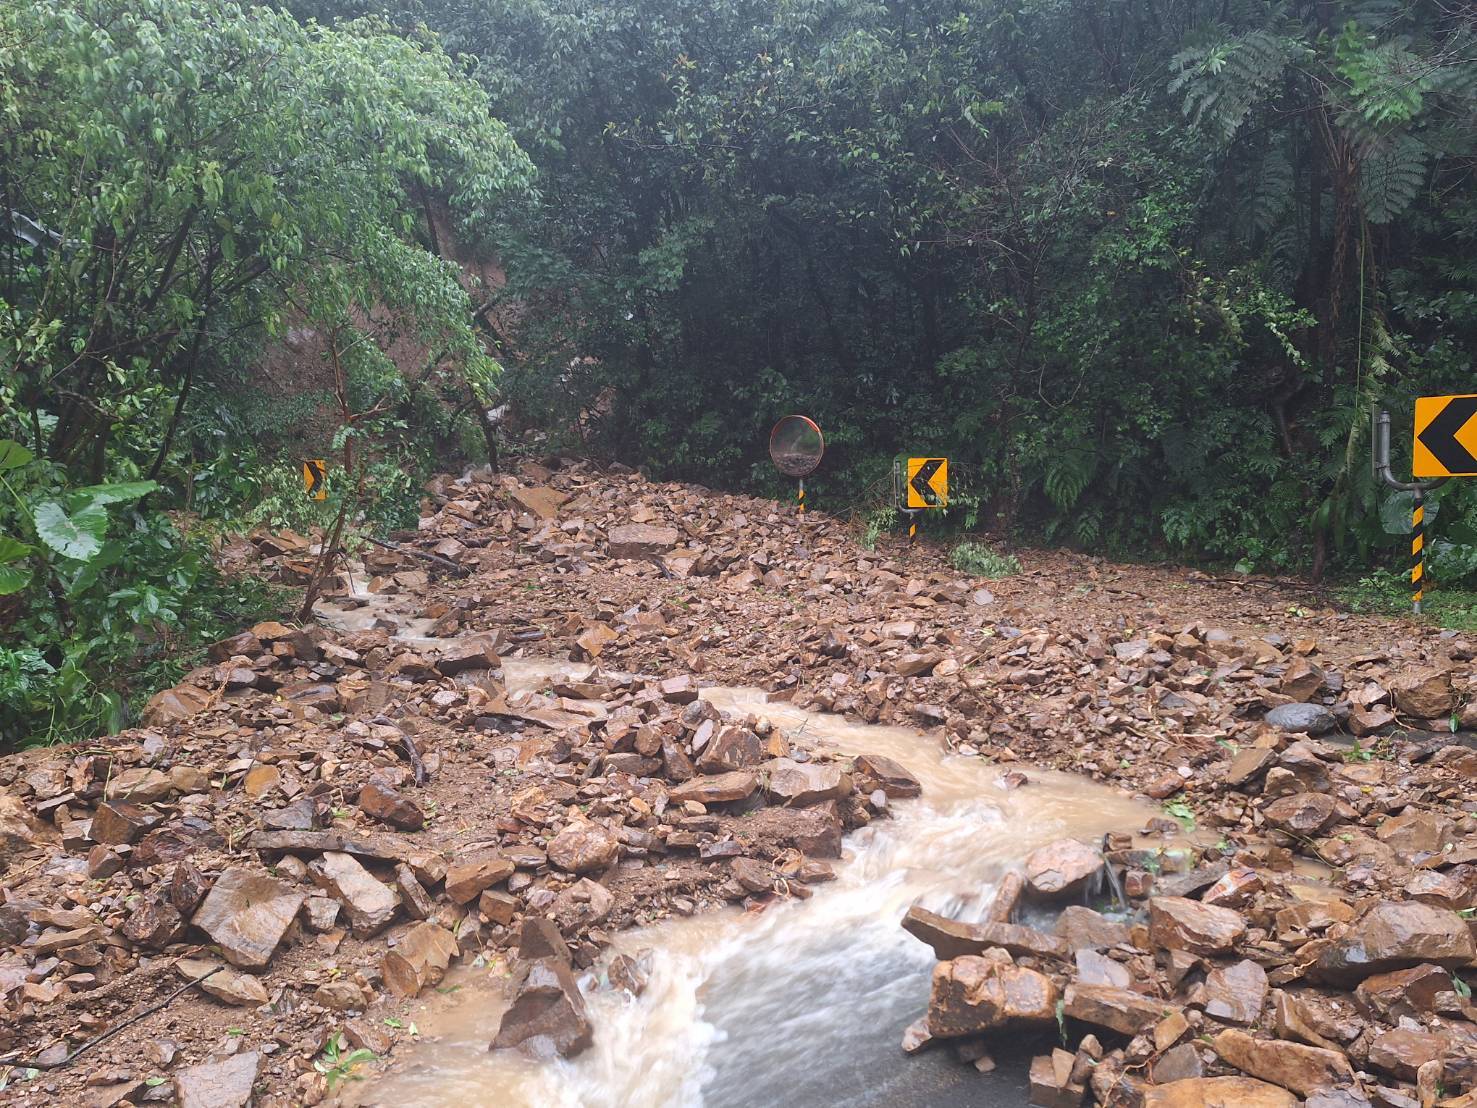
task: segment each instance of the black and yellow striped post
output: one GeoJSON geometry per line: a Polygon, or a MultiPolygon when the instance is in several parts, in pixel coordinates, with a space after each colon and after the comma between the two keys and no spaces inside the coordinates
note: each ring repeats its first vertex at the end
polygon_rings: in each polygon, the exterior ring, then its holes
{"type": "Polygon", "coordinates": [[[1418,487],[1413,492],[1412,526],[1411,535],[1411,552],[1412,558],[1411,573],[1413,612],[1418,615],[1422,613],[1424,586],[1424,534],[1424,515],[1423,490],[1418,487]]]}
{"type": "Polygon", "coordinates": [[[908,534],[910,547],[915,542],[918,530],[918,525],[917,521],[918,513],[915,509],[907,512],[909,523],[908,534]]]}
{"type": "Polygon", "coordinates": [[[797,503],[798,504],[797,511],[799,515],[803,517],[805,510],[805,484],[803,478],[798,480],[797,503]]]}

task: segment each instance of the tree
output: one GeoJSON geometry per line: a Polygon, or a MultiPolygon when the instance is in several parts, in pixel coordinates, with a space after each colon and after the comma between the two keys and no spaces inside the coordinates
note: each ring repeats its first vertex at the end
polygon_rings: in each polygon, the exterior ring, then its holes
{"type": "Polygon", "coordinates": [[[476,85],[459,75],[445,55],[369,21],[328,29],[302,26],[283,13],[194,0],[87,0],[63,5],[6,0],[0,14],[0,203],[12,231],[0,249],[0,402],[15,431],[55,463],[96,481],[112,464],[156,476],[165,465],[203,360],[241,353],[240,339],[279,327],[292,300],[335,319],[386,305],[450,364],[465,365],[485,357],[472,328],[471,304],[455,269],[425,250],[427,194],[444,199],[467,236],[482,237],[508,207],[529,192],[531,167],[476,85]]]}

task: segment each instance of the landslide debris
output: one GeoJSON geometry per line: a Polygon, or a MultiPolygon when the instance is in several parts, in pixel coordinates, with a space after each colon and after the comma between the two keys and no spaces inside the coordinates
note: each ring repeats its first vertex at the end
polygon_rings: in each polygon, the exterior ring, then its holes
{"type": "MultiPolygon", "coordinates": [[[[551,460],[511,477],[477,473],[430,482],[419,526],[338,579],[315,625],[260,624],[214,646],[210,663],[152,699],[139,727],[82,747],[31,750],[0,760],[0,847],[6,867],[0,911],[0,1050],[13,1102],[311,1105],[327,1096],[333,1058],[393,1051],[407,1004],[475,957],[505,968],[512,1007],[489,1041],[539,1056],[584,1050],[592,1036],[580,986],[617,929],[726,904],[805,896],[841,854],[842,836],[920,792],[907,768],[884,758],[840,759],[758,716],[727,718],[700,696],[705,685],[751,685],[798,706],[923,727],[962,754],[1078,771],[1179,806],[1154,829],[1173,833],[1190,811],[1220,844],[1164,855],[1117,843],[1061,845],[1006,882],[990,919],[974,926],[924,921],[945,961],[934,981],[944,1009],[914,1037],[983,1036],[1004,1025],[1091,1028],[1076,1051],[1047,1054],[1031,1072],[1043,1098],[1132,1093],[1155,1103],[1278,1103],[1281,1088],[1347,1087],[1466,1090],[1466,988],[1477,850],[1467,792],[1477,755],[1450,731],[1474,725],[1470,645],[1459,639],[1296,607],[1281,584],[1122,568],[1065,554],[1032,557],[1033,571],[981,590],[926,548],[895,556],[862,550],[844,524],[814,513],[801,521],[772,503],[551,460]],[[1107,872],[1147,911],[1120,923],[1069,901],[1094,893],[1107,872]],[[1062,910],[1055,934],[1010,922],[1018,896],[1062,910]],[[1311,897],[1291,876],[1299,854],[1336,868],[1326,894],[1311,897]],[[570,659],[530,690],[508,679],[522,659],[570,659]]],[[[312,572],[312,541],[300,535],[257,533],[233,549],[289,583],[312,572]]],[[[614,960],[604,977],[638,993],[642,968],[614,960]]]]}

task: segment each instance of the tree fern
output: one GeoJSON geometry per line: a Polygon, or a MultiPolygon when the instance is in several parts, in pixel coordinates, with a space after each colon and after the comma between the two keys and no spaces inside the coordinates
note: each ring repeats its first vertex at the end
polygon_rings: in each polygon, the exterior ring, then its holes
{"type": "Polygon", "coordinates": [[[1298,226],[1289,222],[1272,234],[1267,241],[1265,254],[1269,277],[1274,287],[1284,291],[1291,291],[1305,263],[1307,236],[1298,226]]]}
{"type": "Polygon", "coordinates": [[[1294,190],[1294,172],[1292,164],[1281,147],[1274,147],[1263,160],[1252,200],[1252,216],[1254,229],[1261,234],[1268,234],[1276,227],[1280,218],[1290,205],[1294,190]]]}
{"type": "Polygon", "coordinates": [[[1058,509],[1066,511],[1073,507],[1091,482],[1096,466],[1096,459],[1088,450],[1062,450],[1048,465],[1044,482],[1044,490],[1047,496],[1058,509]]]}
{"type": "Polygon", "coordinates": [[[1381,224],[1391,222],[1410,206],[1424,185],[1429,151],[1419,138],[1411,134],[1397,134],[1372,141],[1362,153],[1358,185],[1360,200],[1367,218],[1374,223],[1381,224]]]}
{"type": "Polygon", "coordinates": [[[1180,52],[1170,61],[1174,76],[1170,83],[1170,92],[1184,92],[1184,110],[1198,126],[1205,127],[1227,142],[1233,139],[1255,105],[1281,83],[1286,66],[1307,49],[1279,29],[1257,29],[1241,35],[1205,40],[1180,52]]]}

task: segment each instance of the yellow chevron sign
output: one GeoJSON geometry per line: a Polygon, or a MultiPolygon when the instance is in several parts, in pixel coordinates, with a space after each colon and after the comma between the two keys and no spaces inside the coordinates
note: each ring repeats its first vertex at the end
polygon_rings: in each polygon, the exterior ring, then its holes
{"type": "Polygon", "coordinates": [[[906,500],[905,507],[909,509],[940,508],[947,506],[948,496],[948,460],[944,458],[908,458],[906,465],[906,480],[905,484],[906,500]]]}
{"type": "Polygon", "coordinates": [[[326,462],[322,459],[309,459],[302,462],[302,471],[306,494],[309,499],[316,501],[323,501],[327,499],[326,478],[326,462]]]}

